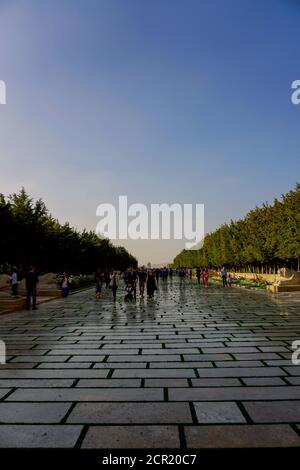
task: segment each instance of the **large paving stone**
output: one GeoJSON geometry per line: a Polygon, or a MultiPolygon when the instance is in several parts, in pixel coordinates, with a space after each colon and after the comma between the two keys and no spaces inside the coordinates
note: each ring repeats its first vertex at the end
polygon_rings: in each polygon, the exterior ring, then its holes
{"type": "Polygon", "coordinates": [[[147,361],[158,362],[165,362],[169,361],[180,362],[181,360],[180,355],[178,354],[153,355],[147,354],[149,355],[109,355],[109,359],[107,359],[111,362],[143,362],[147,361]]]}
{"type": "MultiPolygon", "coordinates": [[[[247,378],[242,378],[242,381],[248,386],[269,386],[267,385],[273,386],[282,385],[286,385],[286,384],[282,379],[281,377],[245,377],[247,378]]],[[[300,386],[300,381],[299,384],[300,386]]]]}
{"type": "Polygon", "coordinates": [[[280,357],[278,354],[274,353],[244,353],[242,354],[233,354],[233,357],[237,360],[265,360],[280,359],[280,357]]]}
{"type": "Polygon", "coordinates": [[[90,369],[93,363],[91,362],[83,362],[85,361],[77,363],[79,362],[54,363],[42,363],[40,364],[35,368],[40,369],[48,369],[52,370],[57,369],[57,370],[80,369],[90,369]]]}
{"type": "Polygon", "coordinates": [[[13,358],[10,362],[12,363],[33,362],[37,363],[38,362],[64,362],[71,357],[69,356],[71,355],[57,356],[42,356],[32,355],[34,356],[28,355],[21,355],[23,356],[18,356],[13,358]]]}
{"type": "Polygon", "coordinates": [[[96,363],[93,365],[93,369],[140,369],[147,368],[147,362],[125,362],[123,363],[119,362],[115,363],[111,362],[104,362],[100,363],[96,363]]]}
{"type": "Polygon", "coordinates": [[[289,422],[291,423],[300,421],[300,401],[294,400],[289,401],[258,402],[248,402],[242,403],[250,416],[255,423],[270,423],[289,422]]]}
{"type": "Polygon", "coordinates": [[[205,354],[210,353],[216,353],[214,354],[221,353],[229,354],[240,353],[252,353],[259,352],[259,350],[254,347],[246,347],[240,348],[236,347],[232,346],[234,347],[213,348],[202,348],[202,352],[205,354]]]}
{"type": "Polygon", "coordinates": [[[56,349],[50,350],[47,354],[47,356],[66,355],[70,356],[71,355],[83,355],[81,356],[89,355],[102,356],[103,358],[105,353],[107,352],[104,353],[103,349],[101,350],[98,348],[91,349],[87,346],[74,345],[72,348],[67,349],[56,349]]]}
{"type": "Polygon", "coordinates": [[[185,423],[192,423],[192,417],[188,403],[169,403],[164,403],[90,403],[81,403],[77,404],[69,416],[67,422],[70,423],[99,423],[103,424],[110,423],[122,424],[135,423],[185,423]]]}
{"type": "Polygon", "coordinates": [[[185,427],[185,434],[188,448],[229,448],[278,447],[296,447],[300,446],[300,436],[288,425],[230,425],[188,426],[185,427]]]}
{"type": "Polygon", "coordinates": [[[50,401],[69,401],[71,402],[84,401],[159,401],[163,400],[163,389],[155,388],[103,388],[99,389],[89,388],[70,388],[66,389],[56,388],[58,389],[53,388],[49,389],[19,389],[14,392],[6,399],[10,401],[35,401],[39,402],[50,401]]]}
{"type": "Polygon", "coordinates": [[[149,426],[138,426],[132,425],[130,426],[90,426],[82,444],[82,448],[100,448],[104,449],[123,448],[179,448],[180,446],[179,435],[177,426],[159,426],[155,425],[149,426]]]}
{"type": "Polygon", "coordinates": [[[195,355],[185,354],[184,352],[183,357],[185,361],[196,361],[194,360],[201,361],[220,361],[224,360],[229,361],[233,361],[233,359],[230,354],[222,354],[224,353],[216,354],[212,354],[208,353],[204,354],[200,354],[195,357],[195,355]]]}
{"type": "Polygon", "coordinates": [[[148,378],[150,379],[145,379],[144,387],[189,387],[189,383],[188,383],[187,379],[181,378],[148,378]]]}
{"type": "Polygon", "coordinates": [[[4,387],[27,388],[38,388],[59,387],[64,387],[62,388],[73,386],[75,379],[0,379],[0,388],[4,387]]]}
{"type": "Polygon", "coordinates": [[[235,402],[206,402],[204,403],[194,403],[197,419],[199,423],[242,423],[246,421],[243,415],[235,402]]]}
{"type": "Polygon", "coordinates": [[[1,425],[0,427],[0,447],[3,448],[60,448],[70,448],[74,447],[80,435],[83,426],[58,425],[1,425]]]}
{"type": "Polygon", "coordinates": [[[150,362],[149,364],[150,368],[159,369],[159,368],[168,369],[188,369],[201,367],[202,368],[206,367],[205,368],[209,367],[212,368],[214,367],[212,362],[208,362],[188,361],[185,361],[181,362],[150,362]]]}
{"type": "Polygon", "coordinates": [[[40,363],[32,362],[27,362],[19,363],[7,362],[6,364],[2,365],[1,366],[0,372],[7,370],[30,369],[32,369],[36,367],[40,363]]]}
{"type": "Polygon", "coordinates": [[[273,367],[241,368],[235,368],[224,368],[202,369],[198,369],[198,374],[199,372],[200,377],[254,377],[264,376],[262,377],[271,376],[283,376],[287,374],[284,371],[277,367],[273,367]]]}
{"type": "Polygon", "coordinates": [[[288,386],[282,387],[281,386],[275,387],[234,387],[214,388],[210,389],[206,388],[191,388],[187,389],[173,388],[169,388],[169,401],[195,401],[199,400],[204,401],[214,400],[218,401],[227,400],[267,400],[300,399],[300,387],[295,386],[293,387],[288,386]]]}
{"type": "Polygon", "coordinates": [[[5,389],[0,389],[0,399],[1,399],[10,392],[11,389],[9,388],[3,388],[5,389]]]}
{"type": "Polygon", "coordinates": [[[191,379],[193,387],[227,387],[240,386],[242,385],[238,378],[197,378],[195,379],[191,379]]]}
{"type": "Polygon", "coordinates": [[[115,370],[112,377],[117,378],[141,377],[144,378],[170,378],[195,377],[195,371],[192,369],[177,369],[129,369],[115,370]]]}
{"type": "Polygon", "coordinates": [[[293,376],[300,376],[300,366],[293,365],[293,366],[288,367],[284,367],[284,370],[289,374],[293,376]]]}
{"type": "Polygon", "coordinates": [[[100,388],[109,388],[113,387],[120,388],[124,388],[132,387],[136,388],[141,386],[141,379],[80,379],[76,385],[76,387],[85,388],[95,388],[93,387],[100,388]]]}
{"type": "Polygon", "coordinates": [[[2,402],[0,405],[0,422],[3,423],[59,423],[66,414],[70,408],[70,404],[64,403],[27,403],[25,406],[24,403],[10,403],[2,402]]]}
{"type": "MultiPolygon", "coordinates": [[[[76,355],[72,356],[69,360],[70,367],[72,367],[72,363],[77,363],[79,364],[83,362],[89,362],[87,363],[97,362],[101,362],[104,360],[105,356],[103,355],[85,355],[81,354],[83,355],[76,355]]],[[[55,357],[57,356],[53,356],[51,357],[55,357]]]]}
{"type": "Polygon", "coordinates": [[[300,376],[295,376],[297,377],[286,377],[286,381],[292,385],[300,385],[300,376]]]}
{"type": "Polygon", "coordinates": [[[200,355],[200,351],[199,350],[195,348],[179,349],[172,349],[168,348],[170,349],[142,349],[142,355],[153,355],[157,354],[158,355],[185,354],[191,354],[200,355]]]}
{"type": "Polygon", "coordinates": [[[225,368],[230,367],[235,368],[239,368],[244,367],[249,368],[264,367],[264,364],[260,361],[251,361],[244,360],[240,361],[215,361],[215,365],[216,367],[225,368]]]}
{"type": "Polygon", "coordinates": [[[0,379],[7,378],[12,379],[17,378],[28,379],[53,378],[106,378],[109,371],[98,369],[78,370],[74,369],[70,370],[47,370],[35,369],[33,370],[0,370],[0,379]]]}

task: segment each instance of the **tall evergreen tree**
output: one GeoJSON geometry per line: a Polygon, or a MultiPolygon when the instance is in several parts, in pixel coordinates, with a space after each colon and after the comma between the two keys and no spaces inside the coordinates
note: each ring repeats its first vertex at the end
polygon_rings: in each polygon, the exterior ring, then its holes
{"type": "Polygon", "coordinates": [[[125,248],[115,247],[109,240],[98,237],[94,232],[84,230],[80,232],[66,223],[62,225],[50,215],[44,203],[41,199],[34,201],[26,192],[23,187],[19,193],[15,193],[7,198],[0,193],[0,225],[1,229],[0,246],[0,272],[7,272],[13,266],[17,267],[19,271],[24,271],[30,264],[34,264],[40,272],[56,272],[66,270],[73,273],[90,273],[99,268],[109,268],[124,269],[129,266],[136,266],[137,262],[135,258],[128,253],[125,248]]]}
{"type": "Polygon", "coordinates": [[[300,184],[296,184],[295,189],[282,196],[281,200],[275,199],[273,205],[265,204],[252,210],[241,220],[223,225],[215,231],[206,235],[201,249],[193,251],[183,250],[174,260],[174,267],[182,266],[195,267],[200,265],[218,269],[224,265],[233,270],[260,272],[275,272],[279,267],[288,266],[299,270],[300,266],[300,184]]]}

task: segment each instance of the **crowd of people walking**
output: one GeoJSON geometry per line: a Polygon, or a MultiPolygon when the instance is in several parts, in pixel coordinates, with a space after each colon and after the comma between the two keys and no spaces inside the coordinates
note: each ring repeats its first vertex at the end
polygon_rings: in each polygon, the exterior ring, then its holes
{"type": "MultiPolygon", "coordinates": [[[[183,267],[176,269],[166,267],[160,268],[147,268],[143,266],[138,268],[131,267],[122,273],[115,270],[98,270],[95,274],[95,289],[96,299],[100,299],[103,291],[103,286],[111,291],[114,303],[117,299],[117,291],[121,286],[124,290],[124,301],[131,302],[136,300],[138,292],[140,298],[144,298],[146,292],[148,299],[152,299],[157,291],[160,282],[165,283],[168,279],[173,280],[173,276],[178,276],[179,282],[179,286],[182,287],[188,279],[191,280],[196,279],[198,284],[202,284],[207,289],[209,285],[210,274],[208,269],[199,267],[194,269],[183,267]]],[[[29,270],[24,274],[26,293],[26,308],[36,310],[37,285],[39,280],[34,266],[30,266],[29,270]]],[[[59,284],[63,299],[68,296],[72,279],[65,271],[60,277],[59,284]]],[[[11,270],[10,281],[13,296],[18,296],[18,283],[19,283],[17,270],[15,268],[11,270]]],[[[223,267],[220,272],[220,277],[223,287],[231,287],[233,282],[231,274],[227,272],[226,267],[223,267]]]]}
{"type": "MultiPolygon", "coordinates": [[[[174,276],[178,276],[180,288],[185,284],[186,280],[196,279],[198,284],[202,284],[206,288],[208,288],[210,274],[208,269],[199,267],[194,270],[192,269],[183,267],[176,269],[164,267],[165,268],[146,268],[143,266],[139,268],[129,268],[123,273],[108,270],[102,271],[98,271],[95,275],[96,298],[99,299],[104,285],[112,290],[113,300],[116,301],[116,294],[119,287],[123,285],[125,291],[124,296],[124,300],[128,302],[136,300],[138,293],[141,299],[145,296],[145,292],[149,299],[153,298],[158,288],[160,280],[162,283],[168,279],[172,280],[174,276]]],[[[223,287],[231,287],[232,283],[232,276],[228,274],[224,266],[220,273],[223,287]]]]}
{"type": "Polygon", "coordinates": [[[172,279],[174,269],[165,267],[152,269],[143,267],[138,268],[129,267],[125,272],[121,273],[114,271],[107,270],[101,271],[97,271],[95,274],[95,281],[96,297],[98,300],[101,296],[103,285],[105,285],[106,289],[111,288],[113,296],[113,300],[116,301],[116,296],[117,290],[120,286],[122,280],[125,291],[124,301],[134,301],[137,297],[137,291],[142,299],[146,294],[149,299],[153,298],[155,291],[157,291],[160,279],[163,282],[170,278],[172,279]]]}

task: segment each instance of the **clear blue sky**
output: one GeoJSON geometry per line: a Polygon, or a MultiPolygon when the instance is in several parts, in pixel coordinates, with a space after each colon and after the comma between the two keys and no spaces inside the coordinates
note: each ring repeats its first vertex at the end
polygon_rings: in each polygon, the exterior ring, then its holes
{"type": "MultiPolygon", "coordinates": [[[[8,194],[23,186],[35,197],[42,197],[54,216],[77,227],[95,228],[97,220],[95,214],[96,206],[102,202],[115,202],[119,194],[127,194],[130,202],[197,202],[205,204],[205,230],[210,231],[227,221],[241,217],[254,206],[292,189],[299,177],[299,145],[300,107],[290,104],[291,82],[300,78],[299,46],[300,42],[300,2],[295,0],[0,0],[0,78],[7,84],[7,105],[0,105],[0,192],[8,194]]],[[[171,242],[128,244],[141,261],[169,261],[176,253],[179,247],[171,242]]]]}

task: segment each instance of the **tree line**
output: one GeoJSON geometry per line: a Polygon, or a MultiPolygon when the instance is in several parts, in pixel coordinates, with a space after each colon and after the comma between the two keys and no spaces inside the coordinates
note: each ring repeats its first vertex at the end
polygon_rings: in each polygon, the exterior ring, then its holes
{"type": "Polygon", "coordinates": [[[184,266],[189,267],[195,267],[199,266],[219,269],[220,267],[225,266],[229,269],[236,271],[264,273],[276,273],[280,267],[288,267],[299,270],[300,266],[300,185],[298,182],[295,188],[274,201],[272,205],[266,203],[252,210],[242,219],[221,225],[217,230],[206,235],[200,250],[183,250],[174,260],[174,267],[184,266]]]}
{"type": "Polygon", "coordinates": [[[0,272],[5,273],[10,271],[12,267],[16,267],[21,273],[31,265],[35,265],[39,272],[58,272],[67,271],[74,274],[82,274],[91,273],[98,269],[113,268],[123,270],[130,266],[136,266],[137,260],[122,247],[115,247],[109,240],[98,237],[94,232],[85,230],[79,231],[71,227],[68,223],[60,224],[58,220],[53,218],[42,199],[35,201],[27,194],[23,187],[22,190],[7,197],[0,193],[0,225],[1,229],[0,244],[0,272]]]}

